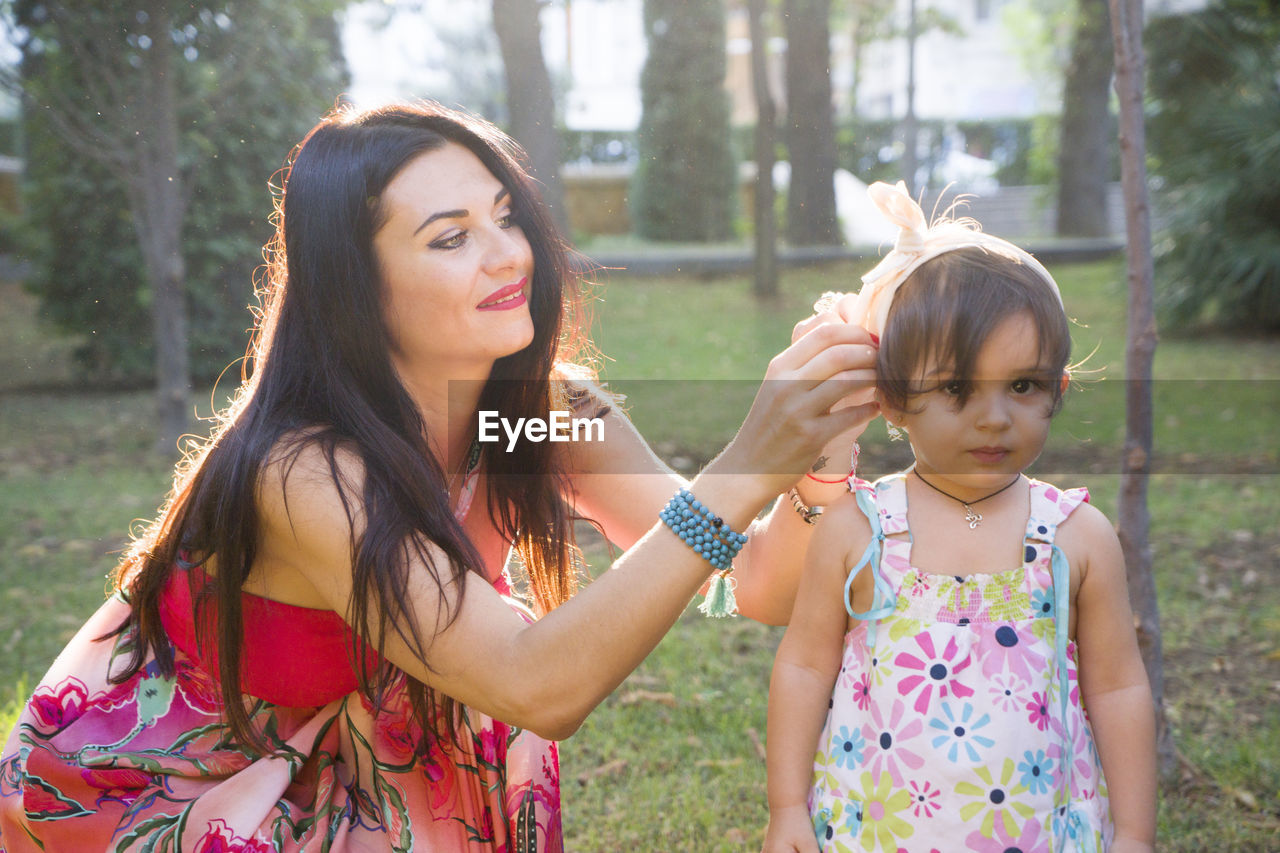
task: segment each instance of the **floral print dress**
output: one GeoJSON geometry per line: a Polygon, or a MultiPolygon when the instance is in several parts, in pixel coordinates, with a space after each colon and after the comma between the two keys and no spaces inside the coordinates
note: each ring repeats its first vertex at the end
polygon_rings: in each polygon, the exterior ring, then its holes
{"type": "MultiPolygon", "coordinates": [[[[176,675],[165,678],[152,660],[124,684],[109,683],[108,671],[119,668],[136,638],[131,633],[107,641],[97,640],[121,624],[130,606],[119,598],[109,599],[74,637],[33,693],[0,757],[0,851],[190,851],[197,853],[289,851],[418,851],[422,853],[556,853],[562,850],[557,744],[464,708],[455,744],[433,741],[425,758],[414,753],[423,733],[410,708],[403,677],[378,715],[358,689],[349,659],[350,631],[337,614],[244,596],[247,639],[245,650],[246,709],[272,750],[264,755],[233,739],[223,719],[215,666],[202,664],[192,647],[186,574],[199,568],[182,564],[166,591],[165,624],[175,647],[176,675]]],[[[511,597],[509,579],[504,573],[490,580],[501,594],[511,597]]]]}
{"type": "Polygon", "coordinates": [[[1105,784],[1077,684],[1075,647],[1066,638],[1069,579],[1067,561],[1053,541],[1058,525],[1088,496],[1084,488],[1065,491],[1032,479],[1031,505],[1022,566],[995,574],[930,575],[911,566],[908,530],[905,475],[897,474],[856,489],[858,503],[872,524],[873,540],[845,586],[846,610],[853,577],[862,569],[873,571],[875,599],[868,614],[849,613],[859,622],[845,637],[843,658],[815,762],[809,808],[823,853],[866,851],[1080,851],[1101,849],[1112,833],[1105,784]]]}

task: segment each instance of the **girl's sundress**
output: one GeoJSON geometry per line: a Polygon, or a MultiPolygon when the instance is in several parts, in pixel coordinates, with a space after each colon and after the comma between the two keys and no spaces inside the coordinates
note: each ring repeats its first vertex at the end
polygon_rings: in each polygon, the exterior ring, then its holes
{"type": "MultiPolygon", "coordinates": [[[[26,705],[0,759],[0,851],[183,851],[189,853],[292,851],[379,851],[541,853],[562,850],[557,744],[464,708],[459,725],[461,747],[435,742],[426,758],[414,757],[421,733],[403,688],[393,689],[386,708],[376,716],[359,690],[350,664],[350,630],[336,613],[282,604],[245,594],[245,683],[252,721],[273,749],[264,756],[233,740],[221,716],[215,666],[203,665],[190,644],[190,607],[184,565],[166,590],[165,624],[175,645],[176,676],[164,678],[152,662],[123,684],[111,684],[106,676],[135,638],[96,640],[122,623],[129,605],[117,597],[107,601],[63,650],[26,705]]],[[[492,581],[500,593],[510,597],[509,579],[503,573],[492,581]]]]}
{"type": "Polygon", "coordinates": [[[930,575],[911,567],[905,477],[896,473],[873,484],[859,483],[855,498],[872,525],[873,540],[845,584],[845,607],[859,623],[845,636],[843,658],[817,754],[809,807],[823,853],[866,851],[1086,851],[1103,849],[1112,832],[1105,783],[1077,683],[1075,643],[1068,642],[1069,567],[1053,540],[1058,526],[1088,496],[1084,488],[1065,491],[1032,479],[1023,565],[995,574],[930,575]],[[859,570],[873,571],[875,594],[871,612],[857,615],[849,608],[850,584],[859,570]]]}

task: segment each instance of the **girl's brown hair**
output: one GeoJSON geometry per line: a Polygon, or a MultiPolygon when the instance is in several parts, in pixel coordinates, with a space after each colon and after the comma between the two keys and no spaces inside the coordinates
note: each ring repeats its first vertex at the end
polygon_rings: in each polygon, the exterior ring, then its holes
{"type": "Polygon", "coordinates": [[[886,406],[906,412],[910,398],[924,390],[917,379],[926,365],[936,363],[946,369],[950,380],[961,383],[960,405],[964,404],[978,354],[987,337],[1008,317],[1025,311],[1030,314],[1036,327],[1041,351],[1040,371],[1053,395],[1053,413],[1060,407],[1071,346],[1069,323],[1058,296],[1039,271],[1008,255],[973,247],[950,250],[922,264],[912,272],[895,294],[880,343],[877,359],[877,386],[886,406]]]}

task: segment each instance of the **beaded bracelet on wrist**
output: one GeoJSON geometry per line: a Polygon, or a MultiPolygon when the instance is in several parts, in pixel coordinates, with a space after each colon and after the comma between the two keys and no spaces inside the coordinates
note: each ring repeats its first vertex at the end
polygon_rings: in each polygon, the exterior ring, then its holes
{"type": "Polygon", "coordinates": [[[732,530],[727,523],[713,513],[687,489],[681,488],[659,514],[659,518],[679,537],[718,571],[712,578],[704,601],[699,610],[710,616],[724,616],[736,613],[735,582],[728,576],[732,570],[732,561],[747,540],[745,535],[732,530]]]}

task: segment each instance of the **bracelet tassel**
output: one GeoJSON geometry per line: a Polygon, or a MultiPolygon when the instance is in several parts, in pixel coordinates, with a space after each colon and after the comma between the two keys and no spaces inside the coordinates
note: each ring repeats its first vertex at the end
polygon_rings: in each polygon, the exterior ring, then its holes
{"type": "Polygon", "coordinates": [[[735,593],[736,581],[730,576],[730,572],[726,570],[714,574],[711,579],[704,599],[698,610],[707,616],[719,618],[731,616],[737,614],[737,605],[735,593]]]}

